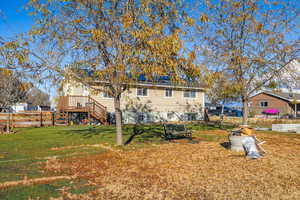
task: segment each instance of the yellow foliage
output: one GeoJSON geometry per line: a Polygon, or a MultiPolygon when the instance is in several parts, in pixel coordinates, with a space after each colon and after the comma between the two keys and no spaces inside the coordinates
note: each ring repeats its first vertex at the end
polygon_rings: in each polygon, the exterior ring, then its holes
{"type": "Polygon", "coordinates": [[[193,18],[187,17],[186,22],[188,25],[189,26],[193,26],[195,22],[195,20],[193,18]]]}
{"type": "Polygon", "coordinates": [[[126,14],[127,15],[123,16],[123,21],[122,22],[124,26],[124,28],[127,28],[131,26],[133,22],[133,20],[131,16],[132,15],[126,14]]]}
{"type": "Polygon", "coordinates": [[[73,23],[79,23],[83,20],[81,19],[77,19],[73,20],[73,23]]]}
{"type": "Polygon", "coordinates": [[[14,41],[10,42],[8,42],[4,44],[4,48],[12,49],[16,49],[17,47],[17,43],[14,41]]]}
{"type": "Polygon", "coordinates": [[[257,23],[255,26],[255,28],[256,32],[260,32],[262,30],[263,26],[261,23],[257,23]]]}
{"type": "Polygon", "coordinates": [[[271,32],[268,30],[262,30],[261,32],[266,35],[269,35],[271,32]]]}
{"type": "Polygon", "coordinates": [[[190,60],[194,60],[196,57],[196,55],[194,51],[193,51],[189,53],[189,58],[190,60]]]}
{"type": "Polygon", "coordinates": [[[102,30],[96,29],[92,29],[91,31],[92,35],[92,39],[96,42],[100,42],[104,40],[105,40],[105,34],[102,30]]]}
{"type": "Polygon", "coordinates": [[[13,74],[12,70],[11,70],[4,68],[0,68],[0,72],[1,76],[12,76],[13,74]]]}
{"type": "Polygon", "coordinates": [[[234,2],[233,5],[234,8],[239,8],[240,4],[240,2],[234,2]]]}
{"type": "Polygon", "coordinates": [[[207,15],[204,14],[200,16],[200,21],[203,23],[205,23],[209,21],[209,19],[207,15]]]}

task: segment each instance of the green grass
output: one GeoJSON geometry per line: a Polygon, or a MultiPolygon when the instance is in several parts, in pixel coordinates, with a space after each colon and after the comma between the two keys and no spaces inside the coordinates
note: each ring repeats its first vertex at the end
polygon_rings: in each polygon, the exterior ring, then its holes
{"type": "Polygon", "coordinates": [[[0,199],[3,200],[27,200],[30,198],[35,199],[39,199],[43,200],[48,199],[51,197],[59,197],[59,192],[62,187],[68,187],[72,189],[70,190],[73,194],[77,194],[84,193],[89,191],[94,188],[92,187],[88,187],[84,185],[86,182],[85,180],[75,180],[75,181],[71,183],[68,181],[57,181],[52,183],[39,185],[21,186],[19,186],[0,191],[0,199]]]}
{"type": "MultiPolygon", "coordinates": [[[[51,127],[15,129],[16,133],[8,135],[0,135],[0,182],[22,180],[25,176],[28,178],[34,178],[46,176],[39,169],[39,162],[47,160],[48,157],[55,156],[62,158],[65,157],[78,157],[107,151],[99,147],[80,147],[62,150],[51,150],[51,148],[58,147],[75,146],[100,143],[113,145],[115,142],[115,126],[96,127],[88,126],[70,126],[68,127],[51,127]]],[[[15,200],[28,199],[29,196],[33,198],[41,197],[41,199],[47,199],[51,196],[55,196],[59,193],[57,189],[63,186],[69,186],[69,183],[64,181],[59,181],[48,184],[44,184],[28,186],[20,186],[0,191],[0,199],[10,199],[15,200]]],[[[145,147],[149,144],[167,142],[161,139],[161,133],[163,133],[163,127],[160,125],[144,125],[139,127],[144,133],[134,136],[128,148],[130,150],[130,146],[139,147],[145,147]]],[[[219,126],[209,126],[201,124],[187,125],[193,130],[197,130],[197,136],[209,141],[216,141],[224,136],[209,134],[201,134],[201,130],[218,130],[219,126]]],[[[128,125],[123,127],[124,133],[124,142],[128,140],[133,134],[133,125],[128,125]]],[[[78,192],[88,190],[88,188],[80,187],[78,181],[73,187],[78,192]]],[[[223,129],[230,129],[230,126],[224,126],[223,129]]]]}

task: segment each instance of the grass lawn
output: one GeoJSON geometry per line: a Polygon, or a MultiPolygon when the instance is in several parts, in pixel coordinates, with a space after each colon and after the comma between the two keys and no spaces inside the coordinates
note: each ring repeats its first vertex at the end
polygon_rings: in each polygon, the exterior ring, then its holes
{"type": "MultiPolygon", "coordinates": [[[[91,155],[109,151],[99,146],[91,146],[97,144],[113,145],[115,140],[115,126],[98,127],[78,126],[70,126],[68,127],[54,127],[32,128],[16,129],[16,134],[4,135],[0,135],[0,182],[23,180],[25,177],[29,179],[47,176],[52,174],[46,174],[41,170],[40,163],[55,157],[60,159],[71,158],[82,158],[91,155]]],[[[69,181],[59,181],[49,184],[45,184],[29,186],[20,186],[0,191],[0,199],[28,199],[29,196],[36,197],[42,197],[43,200],[58,194],[58,189],[64,186],[70,186],[69,181]]],[[[163,131],[162,126],[156,125],[143,126],[144,133],[135,137],[129,146],[121,149],[129,151],[133,148],[139,148],[148,146],[154,144],[167,143],[162,140],[160,135],[163,131]]],[[[203,130],[216,130],[217,128],[212,126],[198,125],[189,125],[190,128],[196,131],[203,130]]],[[[124,126],[124,142],[132,135],[132,126],[124,126]]],[[[222,136],[207,134],[202,134],[201,138],[212,141],[217,140],[222,136]]],[[[85,191],[86,187],[81,187],[75,191],[85,191]]],[[[80,185],[77,181],[72,187],[80,185]]]]}

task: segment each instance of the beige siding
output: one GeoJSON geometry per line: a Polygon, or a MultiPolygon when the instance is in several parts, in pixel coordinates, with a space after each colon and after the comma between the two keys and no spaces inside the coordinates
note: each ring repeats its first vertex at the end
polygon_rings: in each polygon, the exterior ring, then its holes
{"type": "MultiPolygon", "coordinates": [[[[137,96],[137,88],[130,88],[130,90],[122,94],[121,101],[121,108],[126,111],[129,107],[140,108],[144,105],[147,105],[149,109],[155,112],[199,112],[199,110],[203,105],[204,93],[200,91],[196,91],[196,98],[188,98],[184,97],[184,90],[177,90],[173,89],[173,97],[165,97],[165,88],[148,88],[148,96],[137,96]]],[[[113,112],[114,108],[113,99],[109,98],[105,98],[102,93],[92,97],[96,99],[102,104],[107,107],[109,112],[113,112]]]]}
{"type": "Polygon", "coordinates": [[[64,95],[76,95],[87,96],[88,94],[88,92],[86,88],[80,84],[76,83],[65,83],[63,90],[64,95]]]}
{"type": "MultiPolygon", "coordinates": [[[[137,96],[137,88],[133,87],[124,92],[121,97],[121,109],[123,110],[125,118],[129,120],[128,122],[134,118],[133,115],[139,113],[148,113],[153,120],[151,121],[158,121],[164,119],[173,121],[184,120],[185,113],[197,113],[198,119],[203,118],[204,104],[204,91],[196,88],[196,97],[192,98],[188,98],[184,97],[184,89],[176,88],[172,88],[172,97],[166,97],[165,92],[166,88],[162,87],[146,86],[148,90],[148,96],[137,96]]],[[[90,95],[95,99],[101,104],[107,107],[107,112],[114,112],[114,102],[112,98],[104,97],[102,92],[90,95]]],[[[86,89],[77,84],[71,84],[64,86],[69,88],[65,90],[65,95],[81,95],[85,96],[89,95],[84,92],[86,89]]]]}

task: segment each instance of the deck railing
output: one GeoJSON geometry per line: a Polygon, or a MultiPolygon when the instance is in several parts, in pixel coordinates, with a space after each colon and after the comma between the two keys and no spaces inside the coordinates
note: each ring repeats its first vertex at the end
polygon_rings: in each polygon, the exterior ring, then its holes
{"type": "Polygon", "coordinates": [[[81,96],[74,95],[70,96],[61,96],[59,99],[57,107],[58,112],[87,112],[91,114],[94,117],[100,120],[106,120],[107,111],[106,107],[102,105],[96,100],[89,96],[81,96]]]}

